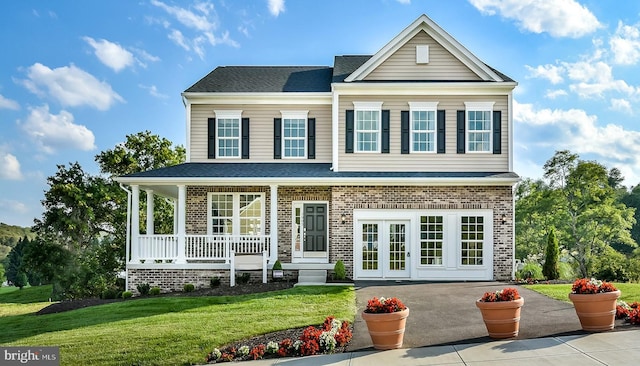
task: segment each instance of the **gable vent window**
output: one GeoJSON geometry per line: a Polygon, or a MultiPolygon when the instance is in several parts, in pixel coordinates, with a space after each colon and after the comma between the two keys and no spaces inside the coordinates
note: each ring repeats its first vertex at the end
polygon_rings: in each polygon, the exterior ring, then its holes
{"type": "Polygon", "coordinates": [[[416,48],[416,63],[419,64],[425,64],[429,63],[429,46],[427,45],[417,45],[416,48]]]}

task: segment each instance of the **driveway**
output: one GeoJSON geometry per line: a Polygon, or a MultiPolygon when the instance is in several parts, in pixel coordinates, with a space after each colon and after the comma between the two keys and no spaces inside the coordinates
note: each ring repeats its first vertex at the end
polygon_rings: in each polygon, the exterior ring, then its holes
{"type": "MultiPolygon", "coordinates": [[[[516,287],[525,301],[521,312],[520,331],[517,339],[523,339],[576,334],[583,334],[572,304],[552,299],[538,293],[519,286],[497,282],[451,282],[443,283],[402,281],[398,282],[368,281],[355,281],[357,313],[354,325],[354,335],[348,350],[355,351],[373,348],[365,323],[360,315],[368,300],[373,297],[397,297],[409,307],[410,311],[405,330],[403,348],[451,344],[483,342],[490,341],[479,310],[475,307],[475,301],[488,291],[494,291],[507,287],[516,287]]],[[[628,328],[622,321],[616,321],[616,330],[628,328]]]]}

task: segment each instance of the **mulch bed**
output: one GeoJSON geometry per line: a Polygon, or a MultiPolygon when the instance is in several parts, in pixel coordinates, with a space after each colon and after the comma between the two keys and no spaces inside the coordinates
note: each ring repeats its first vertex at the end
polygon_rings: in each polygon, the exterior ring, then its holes
{"type": "MultiPolygon", "coordinates": [[[[293,287],[294,283],[285,281],[280,281],[276,282],[270,282],[265,284],[258,282],[259,283],[238,284],[233,287],[222,285],[215,288],[205,288],[196,290],[192,292],[175,292],[162,294],[157,296],[173,297],[182,296],[232,296],[281,290],[293,287]]],[[[110,303],[122,301],[134,301],[138,299],[149,298],[153,296],[140,296],[125,300],[121,299],[103,299],[95,298],[65,301],[54,303],[38,311],[35,315],[41,315],[57,313],[110,303]]]]}

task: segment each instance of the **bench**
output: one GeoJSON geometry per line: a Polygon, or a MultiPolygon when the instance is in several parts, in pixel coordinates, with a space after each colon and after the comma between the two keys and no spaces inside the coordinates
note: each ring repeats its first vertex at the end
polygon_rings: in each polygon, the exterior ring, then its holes
{"type": "Polygon", "coordinates": [[[242,254],[236,255],[235,251],[231,251],[230,256],[230,286],[235,286],[235,277],[236,271],[249,271],[262,270],[262,282],[267,284],[267,262],[268,256],[267,251],[264,251],[260,254],[242,254]]]}

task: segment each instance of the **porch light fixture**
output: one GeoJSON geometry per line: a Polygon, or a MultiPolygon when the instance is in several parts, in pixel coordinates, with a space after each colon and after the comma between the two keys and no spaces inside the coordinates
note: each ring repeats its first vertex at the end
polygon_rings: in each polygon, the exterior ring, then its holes
{"type": "Polygon", "coordinates": [[[506,214],[502,214],[501,219],[502,224],[506,224],[508,220],[507,221],[507,217],[506,214]]]}
{"type": "Polygon", "coordinates": [[[342,213],[341,218],[341,223],[344,224],[346,223],[346,213],[342,213]]]}

